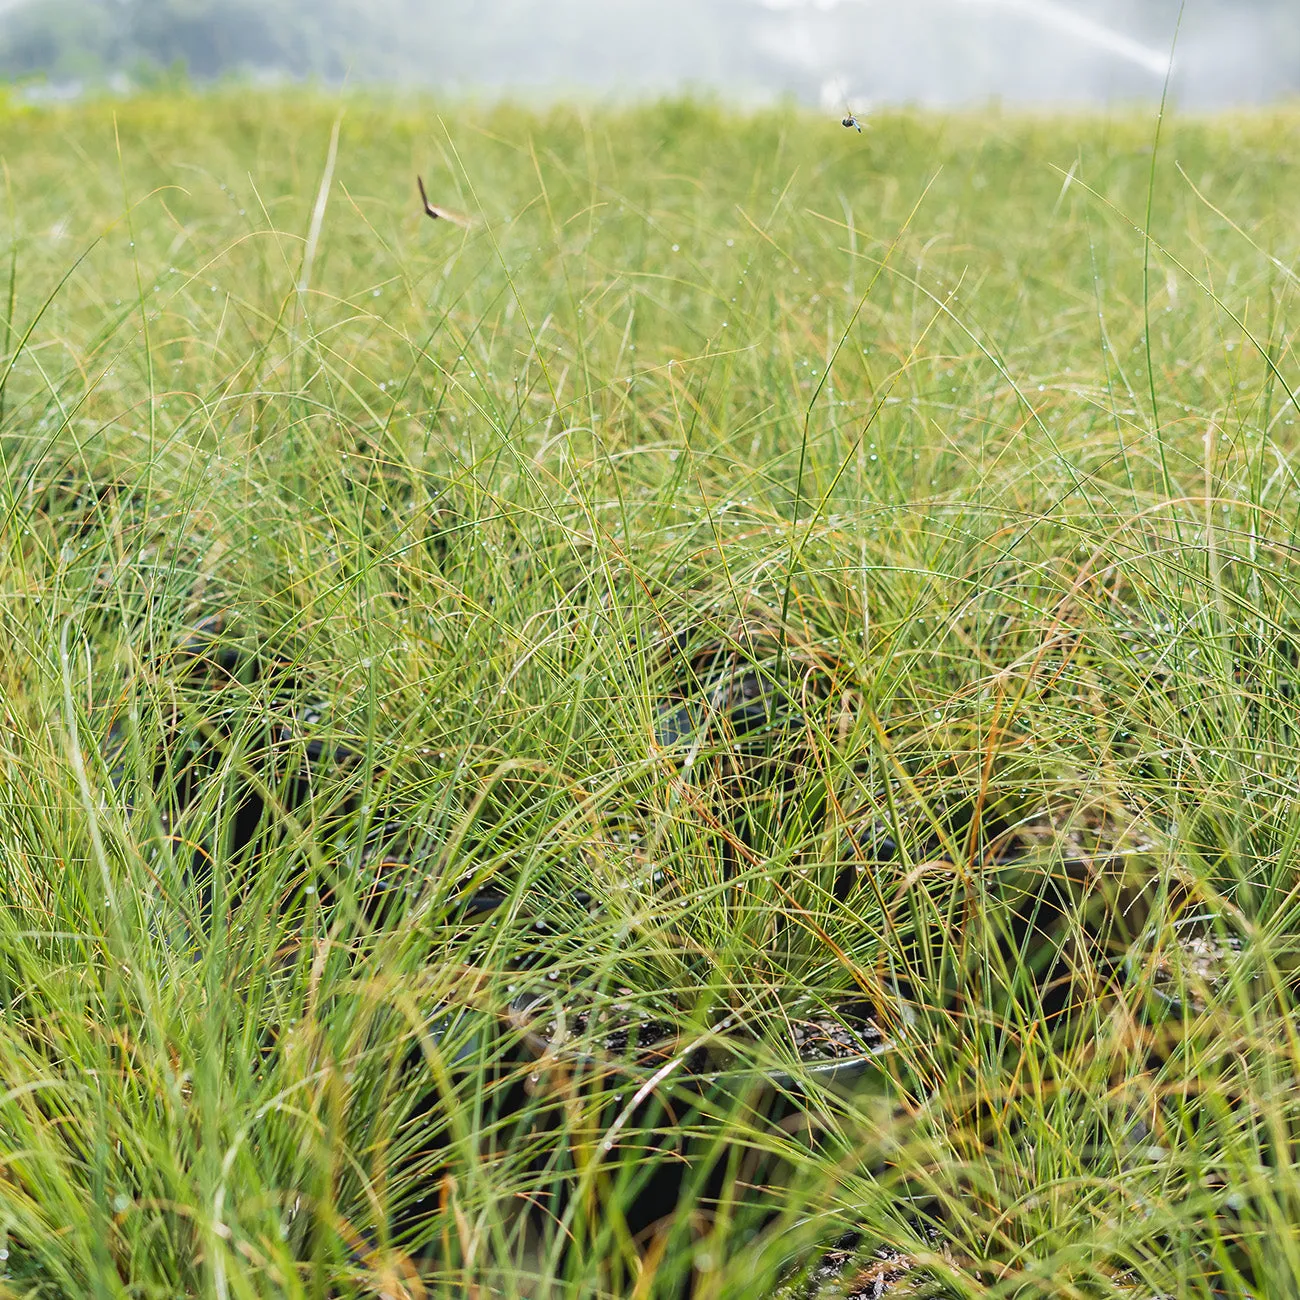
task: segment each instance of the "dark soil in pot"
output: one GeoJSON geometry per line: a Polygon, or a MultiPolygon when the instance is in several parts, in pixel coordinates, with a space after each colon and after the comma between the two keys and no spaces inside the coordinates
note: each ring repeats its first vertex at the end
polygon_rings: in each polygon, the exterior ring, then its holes
{"type": "MultiPolygon", "coordinates": [[[[559,1008],[553,999],[525,992],[513,1003],[512,1014],[538,1060],[564,1056],[591,1062],[632,1078],[645,1077],[678,1056],[685,1062],[680,1076],[694,1087],[704,1080],[750,1070],[738,1053],[747,1039],[758,1044],[761,1036],[747,1029],[734,1014],[719,1017],[715,1040],[693,1047],[668,1015],[658,1016],[628,1000],[615,1000],[596,1009],[579,1001],[571,1008],[559,1008]]],[[[867,1071],[889,1044],[869,1001],[850,997],[821,1012],[808,1008],[787,1018],[783,1045],[808,1073],[847,1080],[867,1071]]],[[[771,1077],[790,1087],[794,1074],[774,1069],[771,1077]]]]}
{"type": "Polygon", "coordinates": [[[929,1300],[943,1300],[947,1293],[935,1290],[933,1281],[906,1252],[882,1245],[870,1251],[848,1242],[826,1251],[796,1279],[784,1284],[772,1295],[771,1300],[903,1300],[907,1297],[925,1297],[929,1300]]]}
{"type": "Polygon", "coordinates": [[[1199,908],[1173,922],[1164,932],[1155,926],[1145,932],[1126,957],[1125,968],[1129,981],[1149,990],[1152,1014],[1158,1018],[1163,1015],[1200,1015],[1229,987],[1235,975],[1239,978],[1247,958],[1247,940],[1236,925],[1213,909],[1199,908]]]}

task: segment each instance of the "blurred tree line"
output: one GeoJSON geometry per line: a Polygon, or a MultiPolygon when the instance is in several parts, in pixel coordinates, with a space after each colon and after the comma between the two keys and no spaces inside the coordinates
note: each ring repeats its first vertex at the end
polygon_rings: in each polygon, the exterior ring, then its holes
{"type": "Polygon", "coordinates": [[[53,78],[87,78],[123,71],[146,77],[154,70],[182,68],[192,77],[208,80],[234,71],[277,70],[291,76],[340,77],[346,73],[350,44],[360,39],[364,47],[373,43],[361,6],[346,0],[317,0],[309,6],[289,0],[25,0],[0,16],[0,74],[11,78],[46,74],[53,78]]]}
{"type": "Polygon", "coordinates": [[[92,78],[123,71],[145,80],[159,70],[180,69],[199,81],[234,73],[276,72],[290,77],[448,85],[670,85],[729,82],[768,70],[763,56],[736,46],[735,35],[756,12],[755,0],[659,0],[653,5],[617,0],[0,0],[0,77],[92,78]]]}

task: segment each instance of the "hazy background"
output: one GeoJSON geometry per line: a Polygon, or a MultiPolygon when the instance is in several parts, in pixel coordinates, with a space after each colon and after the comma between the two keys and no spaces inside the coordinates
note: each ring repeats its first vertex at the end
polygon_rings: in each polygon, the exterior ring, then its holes
{"type": "MultiPolygon", "coordinates": [[[[528,99],[563,94],[634,96],[703,89],[745,104],[787,95],[831,108],[847,101],[860,113],[875,104],[1092,103],[1158,98],[1179,15],[1181,0],[0,0],[0,77],[27,81],[29,93],[74,93],[84,86],[145,84],[164,76],[296,78],[433,87],[445,91],[508,92],[528,99]]],[[[1300,0],[1186,0],[1172,86],[1182,107],[1201,108],[1260,102],[1300,93],[1300,0]]]]}

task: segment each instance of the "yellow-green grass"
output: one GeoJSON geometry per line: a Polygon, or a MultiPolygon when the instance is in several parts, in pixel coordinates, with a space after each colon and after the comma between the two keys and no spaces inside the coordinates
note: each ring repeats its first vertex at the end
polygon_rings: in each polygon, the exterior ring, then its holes
{"type": "Polygon", "coordinates": [[[3,114],[0,688],[4,703],[0,926],[0,1296],[681,1295],[770,1295],[845,1234],[906,1259],[904,1285],[953,1296],[1288,1296],[1299,1273],[1295,1001],[1300,659],[1295,351],[1300,119],[1294,112],[1200,120],[881,115],[863,135],[793,109],[748,116],[694,103],[581,113],[230,92],[3,114]],[[719,1023],[777,1027],[798,1005],[869,998],[894,1045],[850,1091],[805,1076],[773,1032],[737,1049],[754,1067],[695,1112],[668,1080],[615,1102],[582,1051],[529,1057],[511,1001],[536,985],[565,991],[567,1008],[621,1002],[679,1022],[687,1047],[719,1023]],[[636,1237],[649,1122],[733,1163],[721,1205],[688,1179],[672,1217],[636,1237]],[[704,711],[683,664],[750,663],[779,723],[754,740],[704,711]],[[775,1133],[749,1112],[750,1086],[773,1060],[802,1080],[816,1141],[794,1123],[775,1133]],[[193,660],[201,621],[239,661],[230,677],[193,660]],[[238,849],[238,804],[263,803],[257,842],[238,849]],[[414,178],[472,226],[423,216],[414,178]],[[490,889],[504,902],[468,920],[463,898],[490,889]],[[377,871],[401,886],[381,909],[367,893],[377,871]]]}

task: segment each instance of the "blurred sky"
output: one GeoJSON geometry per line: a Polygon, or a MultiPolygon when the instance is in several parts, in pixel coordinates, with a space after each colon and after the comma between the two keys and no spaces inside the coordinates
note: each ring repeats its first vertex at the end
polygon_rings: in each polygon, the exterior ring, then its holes
{"type": "Polygon", "coordinates": [[[1300,0],[988,0],[0,0],[0,76],[47,76],[53,83],[181,62],[200,78],[234,72],[511,94],[531,99],[561,95],[640,96],[695,88],[748,104],[787,95],[831,109],[906,103],[946,106],[989,103],[1071,105],[1158,100],[1178,32],[1171,85],[1176,103],[1194,109],[1263,102],[1300,94],[1300,0]]]}

